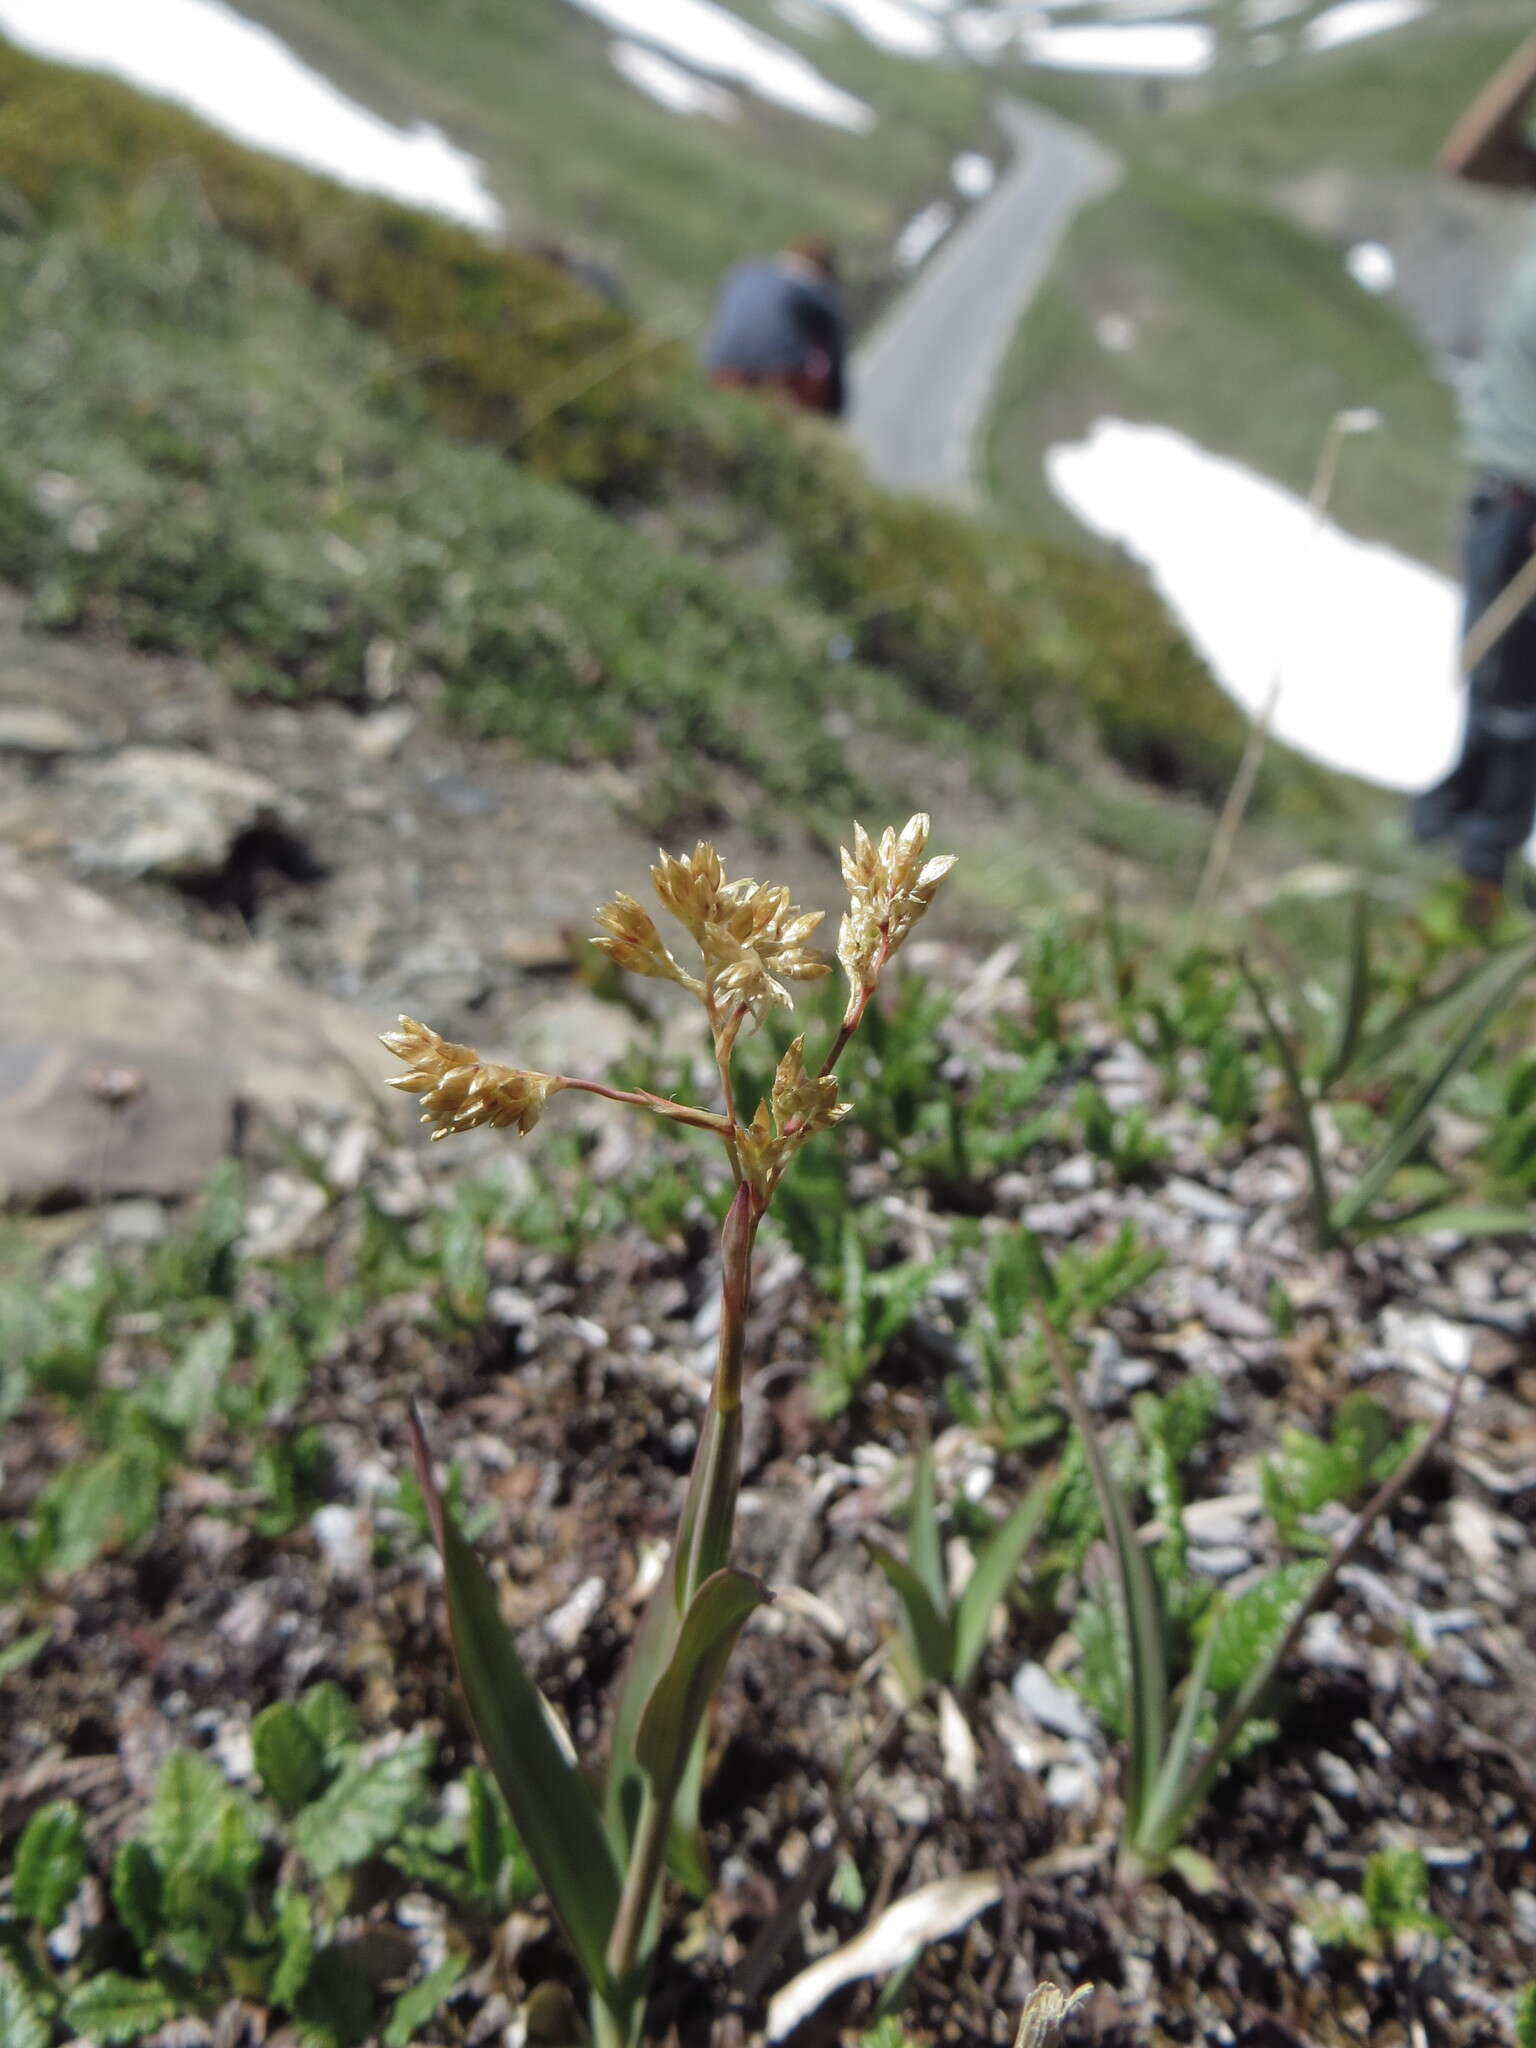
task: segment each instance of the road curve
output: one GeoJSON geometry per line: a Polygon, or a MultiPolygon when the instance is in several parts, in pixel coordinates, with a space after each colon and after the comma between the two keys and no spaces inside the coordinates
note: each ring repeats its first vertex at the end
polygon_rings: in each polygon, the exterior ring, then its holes
{"type": "Polygon", "coordinates": [[[1119,161],[1086,132],[1037,107],[1010,100],[998,107],[998,119],[1014,145],[1015,155],[988,198],[968,215],[860,345],[853,360],[850,432],[877,480],[891,489],[918,492],[972,507],[979,501],[975,465],[977,432],[1011,339],[1071,220],[1084,203],[1113,186],[1119,175],[1119,161]]]}

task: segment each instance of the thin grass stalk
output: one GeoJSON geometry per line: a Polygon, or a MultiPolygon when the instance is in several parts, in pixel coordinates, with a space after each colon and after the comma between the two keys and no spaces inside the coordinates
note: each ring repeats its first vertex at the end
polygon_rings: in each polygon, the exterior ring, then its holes
{"type": "Polygon", "coordinates": [[[1347,1231],[1370,1209],[1418,1143],[1440,1094],[1475,1055],[1497,1016],[1518,985],[1536,963],[1536,947],[1526,947],[1494,985],[1472,1019],[1410,1099],[1381,1152],[1361,1176],[1354,1189],[1334,1206],[1333,1225],[1338,1234],[1347,1231]]]}
{"type": "MultiPolygon", "coordinates": [[[[1252,720],[1242,756],[1214,832],[1208,855],[1192,905],[1197,915],[1209,910],[1218,896],[1230,862],[1231,855],[1261,769],[1282,689],[1283,673],[1279,660],[1259,713],[1252,720]]],[[[1304,558],[1315,552],[1323,536],[1344,440],[1351,433],[1367,430],[1366,416],[1345,411],[1332,415],[1320,443],[1309,500],[1311,518],[1304,558]]],[[[1299,602],[1299,587],[1292,593],[1299,602]]],[[[1371,425],[1380,423],[1371,415],[1371,425]]]]}
{"type": "Polygon", "coordinates": [[[1318,1249],[1329,1250],[1337,1240],[1330,1186],[1310,1101],[1295,1048],[1288,1035],[1278,1023],[1266,995],[1244,953],[1237,954],[1237,965],[1255,1000],[1278,1055],[1309,1171],[1309,1203],[1318,1249]]]}
{"type": "Polygon", "coordinates": [[[1130,1738],[1130,1781],[1126,1800],[1127,1814],[1134,1832],[1156,1779],[1165,1746],[1168,1688],[1161,1618],[1155,1587],[1124,1494],[1110,1470],[1074,1370],[1056,1330],[1037,1295],[1036,1312],[1044,1345],[1073,1424],[1080,1436],[1106,1527],[1125,1624],[1130,1677],[1126,1701],[1130,1738]]]}

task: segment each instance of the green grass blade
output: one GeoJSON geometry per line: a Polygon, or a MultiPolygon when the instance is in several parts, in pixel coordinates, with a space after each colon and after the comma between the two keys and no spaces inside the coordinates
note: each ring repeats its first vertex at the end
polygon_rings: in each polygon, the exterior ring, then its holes
{"type": "Polygon", "coordinates": [[[1354,898],[1351,919],[1348,981],[1339,1033],[1333,1052],[1318,1079],[1319,1094],[1325,1095],[1349,1069],[1359,1049],[1370,993],[1369,901],[1363,890],[1354,898]]]}
{"type": "Polygon", "coordinates": [[[1349,1192],[1332,1206],[1332,1226],[1336,1234],[1347,1232],[1372,1207],[1416,1147],[1442,1092],[1475,1056],[1493,1023],[1522,980],[1536,967],[1536,946],[1526,945],[1506,967],[1433,1069],[1421,1082],[1400,1115],[1384,1147],[1349,1192]]]}
{"type": "MultiPolygon", "coordinates": [[[[682,1624],[684,1602],[680,1595],[679,1576],[692,1566],[705,1579],[724,1566],[729,1547],[740,1458],[741,1408],[722,1419],[712,1390],[706,1411],[673,1551],[637,1633],[619,1695],[612,1734],[604,1813],[609,1836],[621,1865],[627,1864],[647,1786],[635,1749],[640,1722],[655,1685],[672,1658],[682,1624]]],[[[685,1831],[693,1825],[685,1813],[678,1822],[685,1831]]]]}
{"type": "Polygon", "coordinates": [[[1124,1493],[1110,1469],[1064,1344],[1042,1307],[1037,1310],[1043,1342],[1069,1414],[1081,1440],[1110,1543],[1125,1626],[1130,1667],[1125,1719],[1131,1735],[1126,1801],[1127,1829],[1134,1836],[1157,1778],[1166,1745],[1168,1689],[1160,1607],[1154,1582],[1124,1493]]]}
{"type": "Polygon", "coordinates": [[[987,1538],[977,1554],[971,1575],[955,1608],[953,1627],[953,1681],[961,1689],[969,1684],[985,1647],[992,1612],[1014,1584],[1022,1558],[1049,1508],[1056,1476],[1054,1470],[1040,1476],[1025,1497],[987,1538]]]}
{"type": "Polygon", "coordinates": [[[939,1531],[935,1478],[935,1463],[932,1445],[926,1438],[917,1451],[908,1526],[908,1553],[910,1565],[927,1590],[936,1609],[942,1614],[948,1607],[947,1581],[939,1531]]]}
{"type": "Polygon", "coordinates": [[[773,1597],[761,1581],[737,1568],[725,1568],[701,1585],[684,1619],[673,1655],[654,1687],[641,1718],[636,1737],[636,1758],[651,1780],[656,1797],[671,1807],[705,1714],[741,1630],[750,1614],[773,1597]]]}
{"type": "Polygon", "coordinates": [[[926,1586],[909,1564],[881,1544],[866,1538],[868,1552],[894,1589],[901,1604],[904,1627],[923,1678],[929,1684],[946,1684],[951,1676],[953,1656],[952,1631],[948,1620],[935,1606],[926,1586]]]}
{"type": "Polygon", "coordinates": [[[608,1982],[605,1951],[619,1896],[619,1872],[587,1784],[555,1735],[546,1701],[524,1667],[500,1611],[492,1583],[439,1496],[421,1423],[413,1411],[409,1422],[417,1475],[443,1565],[452,1643],[469,1716],[525,1846],[588,1981],[605,1996],[608,1982]]]}
{"type": "Polygon", "coordinates": [[[1239,952],[1236,963],[1259,1009],[1263,1023],[1278,1056],[1309,1172],[1309,1202],[1318,1249],[1328,1249],[1335,1241],[1334,1213],[1330,1186],[1322,1155],[1313,1113],[1296,1048],[1277,1020],[1263,988],[1245,955],[1239,952]]]}

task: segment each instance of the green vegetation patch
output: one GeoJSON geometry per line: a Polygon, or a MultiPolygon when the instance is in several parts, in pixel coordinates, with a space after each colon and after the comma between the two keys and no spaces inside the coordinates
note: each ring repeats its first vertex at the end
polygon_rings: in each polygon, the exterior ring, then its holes
{"type": "MultiPolygon", "coordinates": [[[[991,739],[1070,748],[1086,732],[1131,770],[1214,796],[1235,765],[1244,725],[1140,580],[1038,548],[940,509],[876,493],[853,458],[818,426],[708,391],[690,361],[538,264],[446,225],[259,158],[108,81],[41,65],[0,45],[0,167],[17,217],[108,196],[109,211],[168,159],[188,166],[214,222],[278,261],[301,283],[393,348],[364,358],[336,326],[324,346],[339,353],[332,382],[353,385],[349,409],[378,404],[390,430],[373,438],[379,500],[412,494],[409,396],[454,435],[477,440],[606,505],[719,506],[728,553],[771,542],[787,552],[792,590],[836,617],[852,653],[888,671],[919,701],[958,716],[991,739]]],[[[151,579],[146,608],[171,610],[200,578],[235,579],[209,606],[259,658],[273,622],[207,533],[223,512],[223,538],[237,541],[245,513],[228,504],[224,465],[181,448],[161,450],[204,498],[184,545],[194,557],[151,579]]],[[[539,668],[566,687],[595,692],[588,641],[598,637],[609,562],[581,561],[558,542],[575,608],[504,630],[501,644],[468,652],[463,665],[493,676],[539,668]]],[[[458,569],[495,557],[505,586],[538,555],[492,500],[531,504],[527,485],[501,466],[485,467],[450,522],[458,569]]],[[[688,643],[664,606],[639,617],[632,602],[625,613],[670,693],[688,643]]],[[[340,658],[294,657],[291,623],[277,668],[340,667],[351,690],[376,625],[356,621],[340,658]]],[[[216,453],[219,438],[200,425],[203,393],[188,390],[178,442],[216,453]]],[[[143,286],[163,294],[162,329],[186,323],[172,273],[143,286]]],[[[736,608],[729,634],[700,626],[710,654],[734,641],[748,612],[736,608]]],[[[299,354],[275,317],[267,330],[272,354],[299,354]]],[[[673,565],[654,573],[698,592],[694,571],[673,565]]],[[[225,299],[225,347],[247,349],[230,324],[238,300],[225,299]]],[[[292,532],[296,577],[308,572],[308,542],[292,532]]],[[[159,399],[147,406],[139,442],[158,428],[159,399]]],[[[321,640],[337,634],[335,617],[314,627],[321,640]]],[[[408,528],[431,516],[413,505],[408,528]]]]}

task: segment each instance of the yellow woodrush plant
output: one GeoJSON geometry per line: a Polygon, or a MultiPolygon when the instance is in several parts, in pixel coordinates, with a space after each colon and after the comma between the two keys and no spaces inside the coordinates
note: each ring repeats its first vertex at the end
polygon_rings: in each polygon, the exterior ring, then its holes
{"type": "Polygon", "coordinates": [[[469,1715],[589,1987],[597,2048],[633,2048],[640,2039],[666,1863],[701,1874],[697,1813],[705,1715],[741,1628],[769,1591],[730,1562],[740,1468],[745,1345],[755,1237],[779,1183],[802,1144],[847,1117],[834,1072],[888,965],[931,904],[954,858],[927,854],[930,820],[921,813],[875,840],[858,825],[841,863],[849,898],[836,945],[848,992],[840,1026],[819,1065],[807,1065],[803,1034],[782,1055],[768,1096],[745,1115],[737,1105],[732,1056],[772,1009],[792,1007],[792,990],[832,971],[809,944],[824,916],[795,906],[787,887],[728,877],[715,846],[701,840],[690,855],[661,855],[650,873],[659,905],[690,939],[697,960],[682,964],[642,904],[621,891],[596,911],[597,946],[623,970],[675,984],[704,1007],[720,1084],[719,1108],[695,1107],[604,1082],[501,1065],[407,1017],[381,1040],[408,1068],[390,1084],[417,1098],[435,1140],[484,1126],[529,1134],[554,1094],[578,1090],[711,1133],[723,1144],[735,1185],[721,1237],[721,1313],[718,1357],[672,1553],[637,1637],[617,1706],[601,1809],[520,1659],[488,1578],[437,1492],[419,1419],[411,1416],[417,1470],[444,1568],[450,1632],[469,1715]]]}

